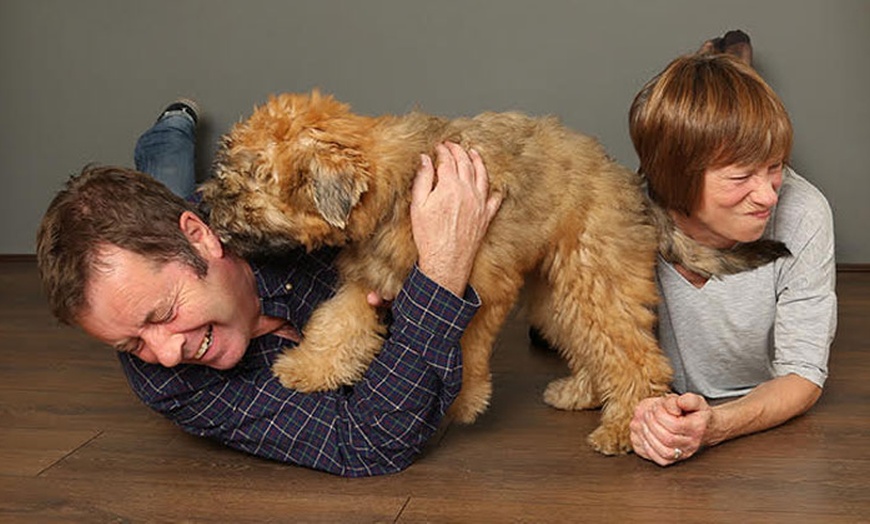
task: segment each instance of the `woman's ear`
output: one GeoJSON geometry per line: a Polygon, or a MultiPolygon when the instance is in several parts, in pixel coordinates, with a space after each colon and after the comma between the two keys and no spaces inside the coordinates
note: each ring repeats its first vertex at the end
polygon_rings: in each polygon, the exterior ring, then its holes
{"type": "Polygon", "coordinates": [[[223,246],[215,233],[211,229],[199,216],[192,212],[188,211],[184,211],[179,218],[179,227],[193,247],[204,257],[219,258],[223,256],[224,252],[223,246]]]}

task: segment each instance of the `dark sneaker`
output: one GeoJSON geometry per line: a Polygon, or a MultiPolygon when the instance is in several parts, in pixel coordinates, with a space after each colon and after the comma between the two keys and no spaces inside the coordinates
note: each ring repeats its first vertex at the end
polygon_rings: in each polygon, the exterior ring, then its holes
{"type": "Polygon", "coordinates": [[[164,117],[182,112],[189,116],[193,121],[195,125],[198,122],[200,109],[194,100],[187,98],[180,98],[164,108],[157,120],[158,121],[162,120],[164,117]]]}

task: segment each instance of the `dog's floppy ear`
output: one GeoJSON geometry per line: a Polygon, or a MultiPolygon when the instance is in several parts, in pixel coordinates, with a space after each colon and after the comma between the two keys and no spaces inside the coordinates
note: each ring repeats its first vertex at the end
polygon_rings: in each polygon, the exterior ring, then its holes
{"type": "Polygon", "coordinates": [[[352,173],[331,171],[322,169],[315,169],[313,173],[313,189],[315,206],[323,218],[331,225],[341,229],[345,228],[352,209],[359,201],[361,196],[368,188],[366,181],[359,178],[352,173]]]}

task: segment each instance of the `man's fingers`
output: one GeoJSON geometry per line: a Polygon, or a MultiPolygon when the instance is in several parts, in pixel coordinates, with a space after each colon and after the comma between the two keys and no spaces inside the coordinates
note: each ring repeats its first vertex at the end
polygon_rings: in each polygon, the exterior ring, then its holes
{"type": "Polygon", "coordinates": [[[367,300],[368,304],[376,308],[388,306],[393,299],[393,297],[385,297],[374,291],[372,291],[367,294],[367,300]]]}
{"type": "Polygon", "coordinates": [[[373,291],[367,294],[367,300],[368,304],[374,307],[378,307],[382,306],[384,302],[380,295],[373,291]]]}
{"type": "Polygon", "coordinates": [[[473,163],[468,153],[464,148],[457,144],[452,142],[446,142],[445,145],[448,149],[456,166],[456,172],[461,179],[471,182],[475,180],[476,176],[476,167],[473,163]]]}
{"type": "Polygon", "coordinates": [[[499,191],[493,191],[489,196],[486,203],[487,225],[492,220],[500,207],[503,200],[503,193],[499,191]]]}
{"type": "Polygon", "coordinates": [[[428,196],[431,192],[433,188],[435,173],[430,156],[423,154],[421,157],[421,164],[414,181],[412,188],[412,202],[419,204],[425,201],[428,196]]]}
{"type": "Polygon", "coordinates": [[[471,149],[469,154],[474,170],[475,179],[474,180],[478,191],[482,194],[486,195],[489,190],[489,182],[488,173],[482,158],[478,152],[474,149],[471,149]]]}
{"type": "Polygon", "coordinates": [[[451,150],[446,143],[436,145],[437,163],[437,172],[440,177],[450,176],[455,174],[457,170],[456,160],[451,150]]]}

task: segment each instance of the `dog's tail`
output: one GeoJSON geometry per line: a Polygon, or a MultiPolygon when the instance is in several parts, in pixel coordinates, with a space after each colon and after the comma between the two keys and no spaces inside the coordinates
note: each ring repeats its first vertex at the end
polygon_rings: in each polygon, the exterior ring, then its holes
{"type": "Polygon", "coordinates": [[[669,263],[681,265],[687,269],[705,278],[721,276],[738,273],[763,266],[785,256],[791,256],[789,249],[780,241],[762,239],[747,243],[740,243],[730,249],[716,249],[701,245],[682,232],[676,225],[668,212],[650,199],[649,201],[650,215],[658,233],[660,254],[669,263]]]}

